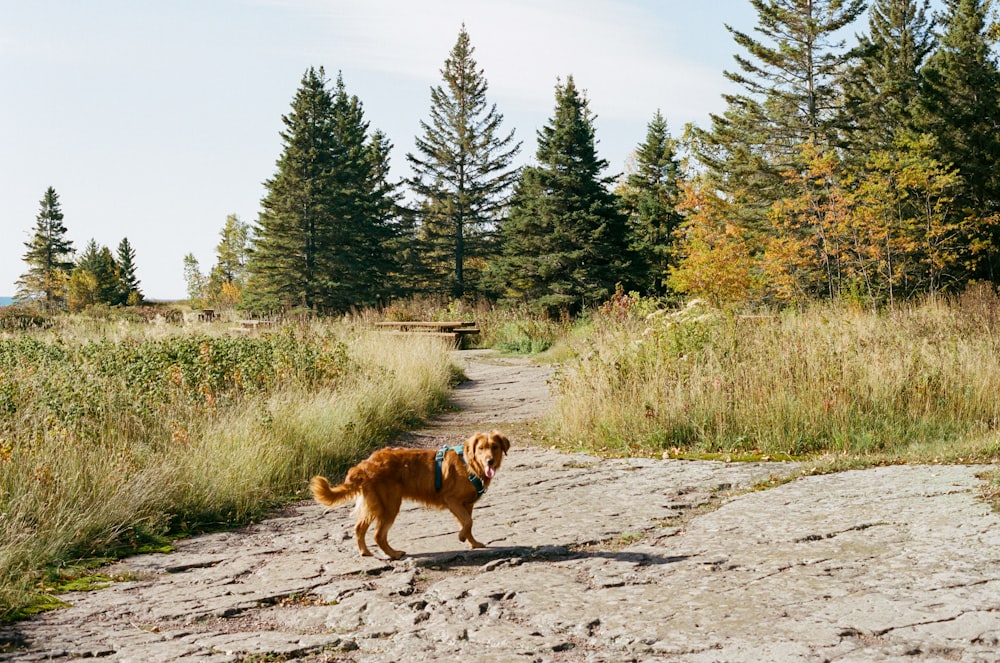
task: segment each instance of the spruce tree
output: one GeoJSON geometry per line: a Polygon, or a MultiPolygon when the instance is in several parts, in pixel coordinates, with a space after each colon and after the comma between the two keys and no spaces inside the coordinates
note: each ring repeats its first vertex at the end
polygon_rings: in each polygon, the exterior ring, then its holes
{"type": "Polygon", "coordinates": [[[242,222],[236,214],[229,214],[226,219],[225,223],[220,233],[220,240],[216,247],[216,264],[212,271],[212,279],[220,284],[225,283],[233,283],[242,288],[246,275],[247,262],[251,238],[251,227],[246,223],[242,222]]]}
{"type": "Polygon", "coordinates": [[[327,88],[324,70],[311,67],[305,72],[291,105],[291,111],[282,117],[284,129],[280,134],[284,147],[277,161],[277,173],[266,181],[250,264],[252,287],[248,289],[248,304],[253,309],[271,311],[299,307],[311,310],[326,309],[325,285],[327,281],[323,261],[329,234],[327,227],[331,200],[330,184],[334,149],[331,117],[333,101],[327,88]]]}
{"type": "Polygon", "coordinates": [[[73,271],[74,274],[81,272],[91,275],[94,279],[95,289],[93,295],[95,303],[114,305],[121,303],[121,291],[119,275],[119,267],[108,247],[97,244],[96,239],[90,239],[80,256],[73,271]]]}
{"type": "Polygon", "coordinates": [[[45,309],[54,310],[65,306],[66,286],[74,264],[72,243],[66,236],[67,230],[63,223],[64,218],[56,191],[51,186],[44,192],[31,241],[25,243],[27,250],[23,258],[29,269],[16,282],[18,299],[40,302],[45,309]]]}
{"type": "Polygon", "coordinates": [[[648,294],[661,295],[666,293],[665,281],[672,254],[673,235],[682,218],[677,209],[680,193],[679,187],[680,167],[666,121],[659,110],[648,125],[646,139],[634,152],[635,168],[626,177],[620,192],[624,208],[629,216],[629,227],[635,264],[632,271],[637,277],[640,285],[648,294]]]}
{"type": "Polygon", "coordinates": [[[970,254],[969,259],[975,262],[974,276],[1000,283],[1000,224],[996,223],[1000,207],[1000,133],[1000,72],[991,47],[989,16],[992,0],[945,0],[945,12],[939,19],[943,27],[938,46],[922,71],[924,79],[920,120],[922,128],[938,140],[937,161],[956,167],[964,182],[955,200],[959,213],[980,220],[969,245],[981,248],[978,254],[970,254]]]}
{"type": "Polygon", "coordinates": [[[494,253],[493,234],[507,201],[507,195],[518,174],[511,162],[520,149],[512,131],[505,135],[500,128],[504,117],[486,100],[487,80],[473,57],[474,49],[463,25],[441,72],[445,84],[431,88],[430,122],[421,121],[422,135],[416,138],[417,152],[406,155],[414,173],[409,183],[417,198],[415,210],[419,224],[422,257],[429,272],[430,289],[460,297],[477,289],[478,272],[494,253]]]}
{"type": "Polygon", "coordinates": [[[342,77],[338,76],[333,96],[332,127],[335,148],[332,169],[332,197],[327,249],[324,253],[324,269],[329,279],[329,307],[342,312],[353,306],[376,304],[388,291],[387,282],[394,268],[388,247],[396,233],[393,223],[397,195],[395,185],[389,182],[389,155],[392,146],[383,133],[377,131],[368,137],[369,123],[364,119],[363,106],[357,96],[347,94],[342,77]]]}
{"type": "Polygon", "coordinates": [[[135,259],[135,251],[126,237],[121,240],[117,248],[117,258],[119,289],[119,303],[134,306],[142,303],[143,297],[140,288],[140,282],[136,274],[135,259]]]}
{"type": "Polygon", "coordinates": [[[249,278],[243,304],[248,308],[267,312],[299,306],[318,312],[343,312],[353,306],[373,303],[384,289],[385,276],[390,269],[387,246],[393,234],[394,187],[387,182],[389,144],[379,132],[369,138],[360,100],[347,94],[341,76],[332,94],[327,87],[324,70],[311,68],[305,73],[289,114],[282,118],[286,128],[281,134],[284,144],[274,177],[265,182],[266,191],[249,261],[249,278]]]}
{"type": "Polygon", "coordinates": [[[209,274],[206,287],[206,297],[210,305],[217,308],[231,308],[239,303],[246,283],[247,273],[247,263],[252,235],[252,230],[249,224],[242,222],[236,214],[229,214],[220,233],[220,240],[216,247],[216,262],[209,274]]]}
{"type": "Polygon", "coordinates": [[[569,76],[564,84],[557,84],[555,114],[538,133],[537,164],[524,168],[515,189],[509,215],[502,225],[502,253],[491,269],[491,280],[507,299],[524,302],[551,315],[563,312],[576,313],[584,307],[606,300],[614,291],[616,284],[627,278],[631,262],[625,218],[608,186],[611,180],[600,175],[609,164],[596,153],[593,118],[586,99],[569,76]]]}
{"type": "Polygon", "coordinates": [[[845,132],[846,144],[855,158],[863,160],[866,154],[880,150],[894,150],[899,142],[915,133],[914,114],[920,93],[921,69],[935,44],[928,13],[930,0],[875,0],[870,9],[868,34],[859,36],[856,50],[858,61],[848,72],[845,85],[845,101],[841,124],[845,132]]]}
{"type": "Polygon", "coordinates": [[[192,306],[200,306],[206,295],[207,285],[207,279],[202,275],[199,262],[193,253],[187,253],[183,259],[183,277],[185,281],[188,298],[192,306]]]}
{"type": "Polygon", "coordinates": [[[790,193],[783,172],[799,166],[800,147],[809,142],[821,147],[836,144],[836,121],[842,96],[838,81],[850,57],[844,42],[837,34],[856,20],[865,9],[865,0],[749,0],[759,15],[755,31],[760,39],[726,25],[736,42],[747,54],[734,56],[740,71],[726,71],[725,76],[743,89],[740,93],[723,95],[728,107],[723,115],[713,115],[710,131],[699,133],[698,158],[707,165],[716,187],[731,195],[749,223],[760,223],[766,209],[775,201],[790,193]]]}
{"type": "Polygon", "coordinates": [[[367,166],[365,183],[367,226],[368,233],[365,245],[367,249],[358,278],[365,285],[366,303],[373,304],[391,298],[409,294],[411,285],[403,276],[404,266],[399,251],[403,243],[409,241],[408,228],[402,219],[403,211],[399,203],[401,196],[399,183],[390,180],[390,153],[393,147],[391,142],[383,132],[375,130],[365,146],[367,166]]]}

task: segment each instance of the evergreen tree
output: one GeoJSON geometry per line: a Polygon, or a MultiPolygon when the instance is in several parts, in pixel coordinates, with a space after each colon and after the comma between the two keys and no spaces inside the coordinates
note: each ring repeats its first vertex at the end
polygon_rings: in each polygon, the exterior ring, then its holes
{"type": "Polygon", "coordinates": [[[331,198],[330,183],[334,150],[331,120],[333,100],[327,89],[324,70],[310,67],[305,74],[291,104],[291,111],[282,117],[285,128],[280,134],[284,147],[277,163],[277,173],[265,183],[266,193],[263,200],[250,261],[252,287],[248,289],[249,307],[270,311],[299,306],[312,310],[327,309],[324,255],[328,247],[328,226],[331,198]]]}
{"type": "Polygon", "coordinates": [[[969,247],[982,247],[981,254],[968,256],[977,263],[974,275],[1000,283],[1000,225],[996,222],[1000,207],[1000,137],[997,130],[1000,125],[1000,73],[991,48],[989,17],[992,0],[945,0],[945,12],[939,19],[943,27],[938,46],[923,69],[924,83],[920,120],[923,128],[938,140],[937,161],[955,166],[964,182],[955,200],[959,213],[979,220],[969,247]]]}
{"type": "Polygon", "coordinates": [[[220,233],[220,240],[216,247],[217,262],[212,271],[212,277],[220,283],[225,282],[234,283],[241,287],[244,283],[251,238],[251,229],[249,225],[241,221],[236,214],[229,214],[220,233]]]}
{"type": "Polygon", "coordinates": [[[117,259],[119,282],[119,303],[134,306],[142,303],[143,298],[140,288],[140,282],[136,275],[135,258],[135,251],[127,238],[123,238],[117,248],[117,259]]]}
{"type": "Polygon", "coordinates": [[[216,247],[216,263],[209,274],[206,290],[206,296],[212,306],[219,308],[231,308],[239,303],[246,281],[247,262],[251,243],[251,227],[234,214],[229,214],[220,233],[220,240],[216,247]]]}
{"type": "Polygon", "coordinates": [[[431,288],[460,297],[477,288],[478,272],[495,252],[492,241],[494,231],[507,201],[507,195],[518,174],[511,164],[520,147],[512,131],[504,136],[501,130],[502,115],[486,101],[487,82],[473,57],[474,49],[463,24],[457,40],[441,71],[445,84],[431,89],[430,122],[421,121],[422,136],[416,138],[417,154],[406,155],[415,175],[408,181],[419,199],[415,210],[420,224],[421,250],[432,280],[431,288]]]}
{"type": "Polygon", "coordinates": [[[865,0],[750,0],[758,15],[757,32],[762,40],[727,26],[735,41],[747,54],[735,56],[740,72],[725,72],[725,76],[743,89],[741,93],[723,95],[728,107],[723,115],[712,115],[712,130],[700,133],[698,157],[708,167],[717,187],[734,197],[747,222],[760,224],[766,208],[790,192],[782,173],[799,165],[799,147],[807,143],[823,147],[836,142],[836,120],[842,96],[838,81],[849,59],[844,40],[836,38],[837,33],[856,20],[865,9],[865,0]]]}
{"type": "Polygon", "coordinates": [[[63,216],[57,192],[50,186],[45,192],[40,204],[32,239],[24,244],[28,249],[23,258],[29,269],[17,282],[17,299],[39,301],[47,309],[57,309],[64,305],[66,294],[65,290],[73,264],[74,249],[71,241],[66,236],[67,230],[63,224],[63,216]]]}
{"type": "Polygon", "coordinates": [[[579,92],[572,77],[568,77],[565,84],[557,83],[555,115],[538,133],[537,164],[524,168],[514,192],[509,216],[502,225],[502,255],[493,266],[491,279],[508,299],[524,301],[549,314],[580,311],[584,306],[606,300],[614,291],[616,284],[626,278],[631,263],[625,219],[608,187],[610,180],[600,176],[608,164],[596,154],[593,120],[586,98],[579,92]]]}
{"type": "Polygon", "coordinates": [[[185,281],[188,298],[193,305],[200,305],[203,299],[206,295],[207,286],[205,277],[202,275],[199,262],[193,253],[187,253],[183,259],[183,277],[185,281]]]}
{"type": "Polygon", "coordinates": [[[388,290],[387,280],[394,269],[392,257],[388,249],[396,231],[392,223],[397,199],[396,188],[388,179],[391,144],[383,133],[377,131],[368,138],[369,123],[364,119],[363,106],[357,96],[347,94],[342,78],[338,76],[333,99],[332,126],[335,149],[332,174],[333,195],[329,228],[329,250],[324,253],[325,271],[333,279],[330,284],[331,308],[342,311],[354,306],[375,304],[388,290]]]}
{"type": "Polygon", "coordinates": [[[244,304],[251,309],[274,310],[300,306],[316,311],[339,312],[356,305],[373,303],[383,290],[390,263],[387,246],[394,232],[391,215],[395,206],[394,187],[387,182],[389,144],[379,132],[368,139],[362,106],[357,97],[347,95],[341,76],[332,94],[327,88],[323,69],[308,69],[292,103],[292,111],[283,118],[286,129],[282,133],[284,148],[274,177],[265,183],[266,191],[249,261],[249,279],[244,304]]]}
{"type": "Polygon", "coordinates": [[[905,136],[915,134],[914,111],[920,93],[921,77],[920,70],[934,46],[934,37],[928,16],[929,0],[874,0],[869,13],[869,34],[858,37],[858,61],[849,71],[845,85],[845,103],[841,125],[845,128],[848,147],[858,158],[863,159],[865,154],[881,150],[894,150],[905,136]]]}
{"type": "Polygon", "coordinates": [[[72,273],[84,272],[90,274],[94,280],[93,303],[100,303],[110,305],[115,305],[121,303],[121,291],[119,273],[119,267],[108,247],[97,244],[96,240],[91,239],[80,256],[72,273]]]}
{"type": "Polygon", "coordinates": [[[680,167],[666,121],[658,110],[647,128],[646,140],[635,151],[635,170],[627,175],[620,191],[624,208],[628,214],[633,253],[637,262],[632,271],[645,291],[661,296],[667,292],[665,283],[673,246],[673,235],[682,218],[677,209],[680,193],[679,187],[680,167]]]}
{"type": "Polygon", "coordinates": [[[366,285],[366,303],[372,304],[384,299],[408,294],[412,286],[404,275],[404,256],[400,256],[400,249],[410,236],[409,226],[402,220],[403,211],[399,203],[401,196],[399,183],[390,181],[390,155],[392,144],[383,132],[375,130],[366,146],[368,168],[366,172],[366,215],[369,222],[367,249],[358,278],[366,285]]]}

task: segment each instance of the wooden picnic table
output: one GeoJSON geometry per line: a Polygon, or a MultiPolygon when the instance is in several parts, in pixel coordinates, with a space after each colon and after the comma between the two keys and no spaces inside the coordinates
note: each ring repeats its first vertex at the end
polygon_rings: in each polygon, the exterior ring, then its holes
{"type": "Polygon", "coordinates": [[[245,319],[239,321],[240,327],[246,329],[256,329],[259,327],[272,327],[276,322],[272,320],[254,319],[245,319]]]}
{"type": "Polygon", "coordinates": [[[452,341],[456,346],[461,347],[462,339],[466,336],[481,333],[475,321],[381,321],[373,324],[379,329],[393,333],[412,333],[416,335],[426,335],[446,338],[452,341]]]}
{"type": "Polygon", "coordinates": [[[385,327],[394,328],[404,331],[439,331],[469,333],[478,333],[478,329],[475,321],[383,321],[374,323],[378,327],[385,327]]]}

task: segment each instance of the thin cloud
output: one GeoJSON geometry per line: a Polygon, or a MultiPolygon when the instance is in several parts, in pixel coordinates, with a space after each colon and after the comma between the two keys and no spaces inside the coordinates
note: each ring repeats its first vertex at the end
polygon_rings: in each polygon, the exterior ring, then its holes
{"type": "Polygon", "coordinates": [[[670,51],[665,35],[671,28],[637,4],[610,0],[554,0],[543,3],[522,0],[401,2],[397,0],[369,0],[363,3],[331,2],[320,0],[271,0],[273,4],[295,7],[325,22],[330,35],[330,47],[339,66],[382,72],[435,84],[441,80],[439,72],[463,22],[469,31],[479,65],[485,69],[492,96],[512,110],[549,109],[556,80],[571,74],[588,93],[593,108],[603,117],[628,120],[648,119],[656,109],[669,107],[673,122],[699,121],[718,105],[722,74],[670,51]]]}

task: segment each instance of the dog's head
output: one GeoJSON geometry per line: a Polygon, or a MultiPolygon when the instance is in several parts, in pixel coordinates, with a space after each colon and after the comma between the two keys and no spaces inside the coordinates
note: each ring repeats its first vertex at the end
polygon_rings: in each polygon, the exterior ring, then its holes
{"type": "Polygon", "coordinates": [[[504,455],[509,452],[510,442],[506,436],[496,430],[488,433],[477,432],[465,442],[465,455],[471,462],[473,471],[487,479],[493,478],[501,466],[504,455]]]}

